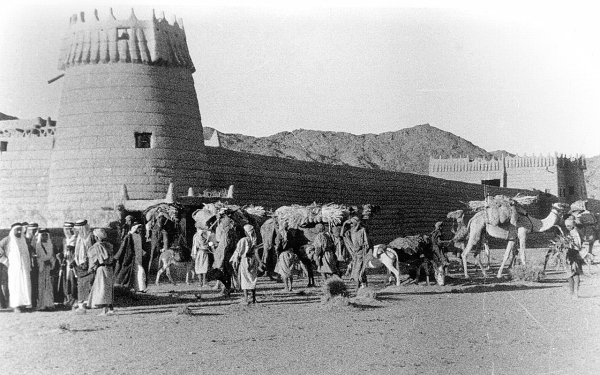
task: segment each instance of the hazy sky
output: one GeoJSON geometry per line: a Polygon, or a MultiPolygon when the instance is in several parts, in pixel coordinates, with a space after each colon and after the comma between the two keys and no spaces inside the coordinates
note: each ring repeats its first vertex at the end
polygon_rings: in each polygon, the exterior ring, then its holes
{"type": "Polygon", "coordinates": [[[103,17],[113,5],[116,18],[127,18],[133,6],[139,19],[149,19],[152,8],[170,18],[173,14],[183,19],[191,55],[197,70],[194,76],[203,125],[213,127],[223,132],[262,136],[299,128],[350,132],[357,134],[387,132],[426,123],[458,135],[487,150],[504,149],[518,154],[581,153],[591,156],[600,154],[600,13],[592,2],[569,1],[557,6],[545,2],[505,1],[494,7],[483,7],[477,2],[343,2],[301,2],[311,7],[274,7],[278,3],[256,2],[250,7],[231,2],[225,7],[206,2],[167,1],[146,5],[115,6],[118,2],[59,2],[52,6],[10,0],[0,4],[0,112],[23,118],[57,116],[62,80],[49,85],[46,81],[61,73],[57,68],[60,38],[67,29],[70,15],[84,10],[90,17],[95,7],[103,17]]]}

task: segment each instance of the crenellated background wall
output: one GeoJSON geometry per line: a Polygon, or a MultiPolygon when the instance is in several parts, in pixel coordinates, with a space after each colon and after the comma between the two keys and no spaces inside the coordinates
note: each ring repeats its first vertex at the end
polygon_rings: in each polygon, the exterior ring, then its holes
{"type": "Polygon", "coordinates": [[[511,156],[489,159],[479,158],[471,159],[467,157],[442,159],[430,158],[429,167],[429,175],[435,177],[479,184],[486,180],[497,180],[502,187],[522,189],[537,189],[557,196],[562,201],[570,203],[587,197],[583,172],[586,168],[585,156],[568,157],[564,155],[555,154],[554,156],[511,156]]]}

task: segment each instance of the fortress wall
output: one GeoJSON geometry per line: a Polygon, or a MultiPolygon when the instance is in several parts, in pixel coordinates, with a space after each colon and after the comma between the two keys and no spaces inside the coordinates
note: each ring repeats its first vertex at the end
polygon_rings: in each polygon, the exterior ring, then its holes
{"type": "MultiPolygon", "coordinates": [[[[127,185],[130,199],[158,199],[164,197],[170,183],[181,189],[176,195],[184,195],[190,186],[200,191],[208,185],[208,177],[200,116],[191,70],[183,68],[114,63],[71,66],[65,73],[60,110],[60,128],[57,133],[51,168],[48,207],[51,212],[62,212],[64,218],[87,217],[94,226],[117,218],[116,206],[120,198],[121,185],[127,185]],[[151,148],[136,148],[135,133],[151,133],[151,148]]],[[[56,219],[57,225],[63,219],[59,213],[56,219]]]]}
{"type": "MultiPolygon", "coordinates": [[[[449,211],[466,208],[462,202],[484,199],[484,185],[450,181],[422,175],[340,166],[278,158],[232,151],[220,148],[206,148],[213,188],[234,185],[234,203],[262,205],[274,209],[282,205],[320,203],[338,203],[353,205],[368,203],[381,205],[382,210],[370,223],[373,241],[380,243],[387,242],[397,237],[431,232],[436,221],[445,220],[445,237],[449,238],[450,221],[444,218],[449,211]]],[[[535,217],[547,216],[551,203],[544,201],[530,206],[530,213],[535,217]]],[[[520,192],[531,195],[531,191],[493,187],[487,186],[491,195],[502,194],[513,196],[520,192]]]]}
{"type": "Polygon", "coordinates": [[[551,166],[520,165],[512,167],[507,166],[507,186],[513,188],[528,189],[532,189],[534,188],[558,196],[557,169],[556,165],[551,166]]]}
{"type": "Polygon", "coordinates": [[[25,137],[16,138],[11,136],[10,138],[0,138],[0,140],[9,142],[9,151],[0,153],[0,227],[9,227],[13,222],[22,221],[35,221],[43,225],[47,225],[47,218],[46,214],[49,170],[53,143],[53,138],[25,137]]]}
{"type": "Polygon", "coordinates": [[[474,184],[481,184],[482,180],[488,180],[499,179],[501,184],[503,180],[503,171],[448,171],[446,172],[434,172],[430,173],[430,176],[455,181],[460,181],[469,183],[474,184]]]}

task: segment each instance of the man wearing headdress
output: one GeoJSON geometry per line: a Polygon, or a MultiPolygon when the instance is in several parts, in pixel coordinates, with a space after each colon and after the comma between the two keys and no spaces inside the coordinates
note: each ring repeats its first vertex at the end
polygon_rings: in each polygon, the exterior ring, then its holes
{"type": "Polygon", "coordinates": [[[352,255],[351,274],[351,278],[357,282],[357,290],[362,286],[367,286],[367,280],[365,272],[368,259],[370,245],[365,228],[361,224],[360,218],[356,216],[352,216],[349,220],[350,228],[346,233],[342,234],[346,240],[346,244],[352,255]]]}
{"type": "Polygon", "coordinates": [[[75,223],[75,230],[77,235],[74,252],[74,257],[76,266],[75,268],[77,276],[78,307],[76,311],[78,313],[85,313],[85,308],[91,288],[92,283],[94,278],[94,274],[89,272],[88,250],[93,244],[93,240],[90,228],[88,224],[87,220],[80,220],[75,223]]]}
{"type": "Polygon", "coordinates": [[[194,263],[194,273],[197,274],[200,280],[200,287],[206,286],[206,275],[209,269],[209,256],[212,252],[211,232],[204,228],[197,226],[197,231],[194,235],[192,243],[192,259],[194,263]]]}
{"type": "Polygon", "coordinates": [[[446,271],[446,267],[450,264],[448,259],[446,255],[442,250],[441,241],[441,229],[443,222],[438,220],[435,225],[433,230],[430,235],[431,244],[432,248],[432,259],[436,268],[442,266],[446,271]]]}
{"type": "Polygon", "coordinates": [[[244,303],[249,303],[249,295],[251,292],[252,303],[256,303],[256,287],[258,276],[258,270],[262,262],[256,248],[257,236],[254,227],[247,223],[243,228],[246,236],[239,240],[236,246],[236,250],[229,260],[234,268],[238,270],[238,274],[240,278],[240,282],[244,295],[244,303]]]}
{"type": "Polygon", "coordinates": [[[318,271],[320,272],[324,279],[326,279],[334,274],[338,273],[337,264],[337,259],[335,253],[335,248],[332,240],[329,234],[325,232],[325,228],[322,223],[318,223],[315,227],[317,234],[312,242],[315,249],[315,259],[318,267],[318,271]]]}
{"type": "Polygon", "coordinates": [[[107,235],[104,229],[96,229],[92,232],[95,239],[95,244],[90,247],[88,251],[88,257],[89,266],[88,271],[95,274],[93,285],[89,295],[89,304],[91,308],[99,307],[104,309],[100,315],[113,315],[113,291],[114,279],[113,264],[114,262],[112,245],[107,240],[107,235]]]}
{"type": "Polygon", "coordinates": [[[38,268],[38,264],[36,260],[37,255],[36,250],[36,239],[39,226],[36,222],[32,223],[23,223],[24,235],[26,243],[28,247],[29,252],[31,261],[31,269],[30,273],[32,290],[31,294],[31,298],[32,306],[37,306],[38,288],[38,276],[39,272],[38,268]]]}
{"type": "Polygon", "coordinates": [[[213,253],[214,259],[212,267],[208,275],[209,280],[218,280],[224,285],[223,295],[227,297],[230,295],[231,289],[231,278],[234,273],[231,263],[229,261],[236,248],[237,243],[239,238],[236,232],[236,224],[228,215],[222,215],[219,219],[215,235],[216,240],[218,244],[213,253]]]}
{"type": "Polygon", "coordinates": [[[38,267],[38,291],[37,310],[53,309],[54,305],[54,294],[51,273],[55,265],[55,261],[53,245],[50,239],[49,232],[47,229],[41,229],[37,232],[36,239],[36,256],[38,267]]]}
{"type": "Polygon", "coordinates": [[[66,303],[67,305],[71,305],[76,301],[77,295],[77,282],[75,266],[76,267],[74,252],[75,252],[75,245],[77,237],[74,231],[74,223],[66,220],[63,225],[64,240],[63,241],[63,252],[56,256],[60,266],[57,284],[55,291],[55,299],[60,298],[56,295],[62,295],[59,301],[66,303]]]}
{"type": "Polygon", "coordinates": [[[22,223],[14,223],[11,227],[9,235],[0,241],[0,263],[7,267],[9,302],[10,307],[16,312],[21,312],[22,307],[31,306],[31,260],[27,244],[23,235],[23,228],[22,223]]]}
{"type": "Polygon", "coordinates": [[[134,218],[132,215],[129,215],[125,216],[124,222],[121,227],[120,234],[120,239],[122,242],[129,232],[133,226],[134,218]]]}
{"type": "Polygon", "coordinates": [[[134,289],[140,292],[145,292],[147,288],[146,285],[146,278],[144,269],[142,265],[143,254],[144,254],[142,237],[141,236],[141,224],[137,222],[133,222],[129,232],[123,238],[118,251],[114,256],[115,262],[114,277],[116,286],[122,286],[134,289]]]}

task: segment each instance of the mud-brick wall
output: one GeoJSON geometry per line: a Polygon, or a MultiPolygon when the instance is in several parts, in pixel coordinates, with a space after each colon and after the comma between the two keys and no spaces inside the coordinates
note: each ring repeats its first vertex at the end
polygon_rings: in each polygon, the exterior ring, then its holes
{"type": "Polygon", "coordinates": [[[170,183],[175,183],[178,195],[186,194],[188,186],[202,191],[208,184],[201,121],[191,70],[183,68],[137,64],[90,64],[66,68],[60,107],[60,120],[52,160],[48,193],[48,209],[58,215],[53,224],[59,226],[62,220],[85,216],[94,225],[102,225],[118,218],[116,207],[120,198],[121,186],[126,185],[131,199],[158,199],[164,197],[170,183]],[[150,148],[136,148],[136,134],[150,134],[150,148]]]}
{"type": "Polygon", "coordinates": [[[53,145],[53,137],[19,137],[1,138],[9,142],[9,151],[0,153],[0,227],[9,227],[11,223],[24,220],[35,221],[45,224],[46,219],[44,212],[47,206],[48,180],[48,175],[53,145]]]}
{"type": "MultiPolygon", "coordinates": [[[[210,180],[213,187],[221,187],[234,184],[234,202],[240,204],[255,204],[274,209],[282,205],[336,202],[351,205],[368,203],[381,205],[382,210],[370,223],[371,236],[374,242],[380,243],[387,242],[399,236],[411,235],[431,232],[436,221],[444,220],[449,211],[466,208],[464,202],[471,200],[482,200],[484,196],[484,186],[447,180],[421,175],[306,162],[238,152],[217,148],[206,148],[210,169],[210,180]]],[[[520,192],[535,194],[530,191],[492,187],[486,187],[491,195],[502,194],[513,196],[520,192]]],[[[530,206],[530,213],[536,217],[549,213],[549,202],[530,206]]],[[[445,233],[449,236],[450,223],[446,218],[445,233]]]]}
{"type": "Polygon", "coordinates": [[[535,188],[542,191],[546,191],[557,196],[559,195],[558,186],[557,168],[556,165],[544,166],[519,166],[507,165],[507,186],[514,188],[531,189],[535,188]]]}

